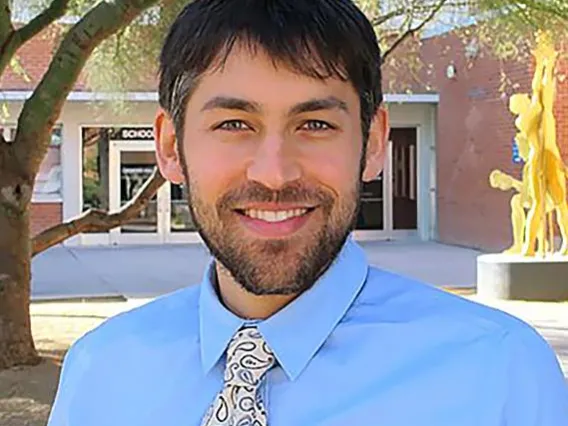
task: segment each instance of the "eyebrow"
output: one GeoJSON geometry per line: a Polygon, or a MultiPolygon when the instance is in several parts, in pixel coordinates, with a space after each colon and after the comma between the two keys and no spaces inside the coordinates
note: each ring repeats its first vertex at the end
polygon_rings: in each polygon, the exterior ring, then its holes
{"type": "MultiPolygon", "coordinates": [[[[302,102],[294,106],[289,110],[288,115],[291,116],[309,112],[338,109],[349,114],[349,109],[346,102],[334,96],[330,96],[325,98],[317,98],[302,102]]],[[[258,103],[244,99],[227,96],[216,96],[207,101],[201,110],[203,112],[208,110],[219,109],[238,110],[250,113],[259,113],[262,109],[258,103]]]]}
{"type": "Polygon", "coordinates": [[[305,102],[300,103],[291,108],[289,112],[290,116],[304,113],[308,112],[312,112],[324,110],[331,110],[338,109],[347,113],[349,113],[349,109],[346,102],[334,96],[329,96],[329,97],[318,99],[312,99],[305,102]]]}
{"type": "Polygon", "coordinates": [[[216,96],[211,99],[205,103],[201,110],[203,112],[208,110],[219,109],[237,110],[244,111],[250,113],[257,113],[261,111],[261,107],[258,103],[239,98],[230,97],[226,96],[216,96]]]}

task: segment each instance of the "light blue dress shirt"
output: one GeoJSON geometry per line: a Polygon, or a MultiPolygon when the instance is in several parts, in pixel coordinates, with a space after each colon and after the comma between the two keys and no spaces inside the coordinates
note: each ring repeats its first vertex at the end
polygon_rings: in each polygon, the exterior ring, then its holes
{"type": "MultiPolygon", "coordinates": [[[[333,264],[312,288],[274,316],[258,323],[258,328],[275,354],[279,365],[269,372],[261,390],[271,426],[568,426],[568,391],[556,357],[544,340],[528,325],[506,314],[409,279],[369,266],[362,249],[350,238],[333,264]]],[[[199,426],[202,417],[222,386],[224,351],[232,336],[245,322],[224,308],[218,299],[211,283],[212,262],[201,283],[165,296],[111,319],[76,342],[66,356],[48,426],[199,426]]]]}

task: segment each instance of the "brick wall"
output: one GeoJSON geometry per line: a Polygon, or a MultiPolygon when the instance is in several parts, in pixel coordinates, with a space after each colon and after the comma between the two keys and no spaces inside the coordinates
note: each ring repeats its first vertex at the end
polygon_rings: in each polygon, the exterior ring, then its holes
{"type": "Polygon", "coordinates": [[[32,203],[30,210],[31,234],[34,236],[42,231],[62,222],[62,203],[32,203]]]}
{"type": "Polygon", "coordinates": [[[430,84],[441,94],[437,120],[437,201],[439,238],[442,242],[490,250],[503,249],[511,242],[509,201],[512,194],[492,189],[489,185],[488,178],[491,171],[496,168],[516,176],[520,175],[521,166],[512,163],[512,142],[515,132],[514,117],[508,110],[508,98],[511,93],[530,90],[530,71],[527,63],[518,62],[502,64],[482,52],[472,59],[466,58],[464,41],[452,34],[427,40],[423,45],[422,54],[424,61],[431,64],[430,84]],[[446,75],[447,66],[454,64],[457,71],[455,78],[449,79],[446,75]],[[503,75],[507,76],[516,86],[503,86],[503,75]]]}
{"type": "MultiPolygon", "coordinates": [[[[59,46],[63,32],[65,28],[61,26],[52,26],[42,32],[23,45],[18,51],[19,70],[8,67],[6,71],[0,76],[0,88],[3,90],[33,90],[38,84],[45,73],[56,50],[59,46]]],[[[151,67],[145,66],[146,75],[139,83],[138,79],[133,79],[132,83],[128,89],[134,91],[153,91],[157,90],[157,84],[156,71],[151,67]]],[[[80,75],[72,90],[77,91],[88,91],[86,73],[84,70],[80,75]]]]}
{"type": "Polygon", "coordinates": [[[4,90],[31,90],[36,86],[47,69],[53,55],[55,47],[55,41],[58,36],[58,32],[50,28],[42,32],[20,48],[17,55],[20,71],[9,66],[0,78],[0,86],[4,90]]]}
{"type": "MultiPolygon", "coordinates": [[[[437,119],[437,198],[439,238],[442,242],[490,250],[502,250],[512,242],[510,223],[510,199],[513,192],[502,192],[489,187],[488,178],[491,171],[496,168],[519,178],[523,165],[512,164],[512,144],[515,133],[514,116],[508,111],[508,100],[512,93],[530,93],[533,68],[532,60],[509,62],[502,63],[483,50],[473,59],[466,58],[464,41],[452,33],[424,41],[421,52],[422,59],[431,73],[421,77],[441,95],[437,119]],[[457,68],[455,79],[447,79],[446,70],[451,63],[457,68]]],[[[565,159],[568,159],[568,61],[564,60],[559,63],[558,96],[555,107],[557,120],[558,143],[565,159]]],[[[568,52],[565,46],[559,46],[560,52],[568,52]]]]}
{"type": "Polygon", "coordinates": [[[565,160],[568,161],[568,42],[561,45],[561,50],[564,54],[559,62],[558,67],[557,92],[557,101],[555,107],[557,122],[558,135],[557,136],[558,144],[565,160]]]}

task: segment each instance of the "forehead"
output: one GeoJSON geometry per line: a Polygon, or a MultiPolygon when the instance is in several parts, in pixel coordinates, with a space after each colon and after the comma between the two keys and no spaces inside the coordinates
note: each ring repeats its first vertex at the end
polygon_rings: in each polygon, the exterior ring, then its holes
{"type": "Polygon", "coordinates": [[[274,61],[261,48],[255,51],[236,45],[221,65],[217,64],[199,78],[199,82],[188,103],[197,106],[202,105],[214,96],[229,96],[252,100],[263,105],[276,108],[280,106],[287,108],[294,104],[315,98],[334,96],[347,103],[355,113],[358,109],[359,99],[356,91],[350,82],[343,81],[337,77],[331,77],[324,80],[301,74],[285,64],[274,61]]]}

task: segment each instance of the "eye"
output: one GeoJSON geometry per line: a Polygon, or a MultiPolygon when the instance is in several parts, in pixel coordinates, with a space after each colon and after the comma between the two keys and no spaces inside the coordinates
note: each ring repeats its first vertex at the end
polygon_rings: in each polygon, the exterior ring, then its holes
{"type": "Polygon", "coordinates": [[[303,130],[312,131],[316,132],[321,131],[332,130],[336,127],[324,121],[318,120],[309,120],[304,123],[301,128],[303,130]]]}
{"type": "Polygon", "coordinates": [[[234,132],[251,130],[251,127],[247,125],[244,121],[240,120],[227,120],[216,126],[215,125],[215,129],[234,132]]]}

